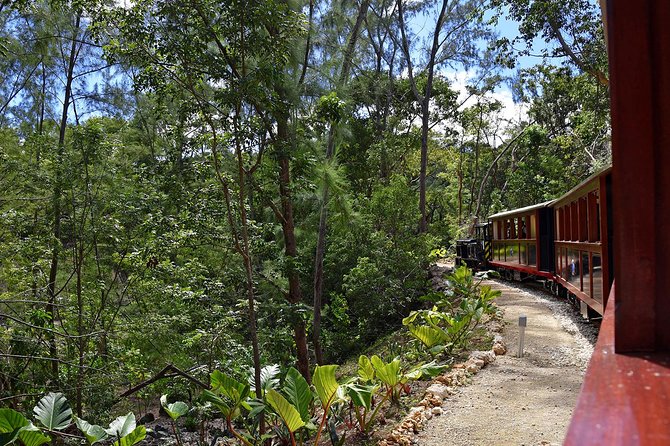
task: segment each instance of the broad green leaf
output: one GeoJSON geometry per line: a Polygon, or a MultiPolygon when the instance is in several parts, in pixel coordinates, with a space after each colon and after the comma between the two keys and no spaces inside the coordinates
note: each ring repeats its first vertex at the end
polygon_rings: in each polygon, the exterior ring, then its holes
{"type": "Polygon", "coordinates": [[[265,410],[266,410],[266,406],[263,401],[256,398],[248,400],[248,405],[250,409],[248,415],[248,419],[252,419],[255,418],[265,410]]]}
{"type": "Polygon", "coordinates": [[[420,365],[415,367],[411,370],[405,376],[410,379],[420,379],[424,377],[431,378],[441,373],[448,368],[448,365],[438,365],[434,360],[429,363],[420,365]]]}
{"type": "Polygon", "coordinates": [[[208,390],[204,390],[203,394],[203,399],[208,402],[215,406],[224,416],[226,418],[235,419],[238,413],[237,406],[233,406],[226,401],[222,398],[212,392],[208,390]]]}
{"type": "Polygon", "coordinates": [[[0,434],[0,446],[5,446],[10,444],[14,442],[18,436],[18,435],[22,428],[21,427],[17,427],[12,431],[1,433],[0,434]]]}
{"type": "Polygon", "coordinates": [[[250,385],[241,383],[219,371],[216,370],[210,374],[210,381],[213,392],[223,395],[230,399],[233,406],[237,406],[241,402],[246,399],[250,392],[250,385]]]}
{"type": "Polygon", "coordinates": [[[113,446],[132,446],[138,443],[143,440],[146,436],[146,430],[145,426],[141,425],[136,427],[133,431],[126,435],[121,438],[120,441],[113,442],[113,446]]]}
{"type": "Polygon", "coordinates": [[[266,391],[266,398],[268,402],[283,421],[291,433],[296,431],[305,425],[298,410],[273,388],[266,391]]]}
{"type": "Polygon", "coordinates": [[[407,326],[407,327],[411,334],[419,340],[423,344],[428,348],[432,347],[439,344],[443,344],[448,338],[444,331],[438,328],[429,327],[425,325],[417,326],[411,324],[407,326]]]}
{"type": "Polygon", "coordinates": [[[291,367],[286,376],[283,390],[288,399],[297,409],[300,414],[301,418],[304,422],[308,422],[310,419],[310,403],[312,402],[313,396],[308,384],[304,377],[295,368],[291,367]]]}
{"type": "Polygon", "coordinates": [[[167,395],[162,395],[160,401],[163,408],[170,417],[174,420],[176,420],[180,417],[188,413],[189,409],[186,403],[179,401],[172,403],[167,403],[167,395]]]}
{"type": "Polygon", "coordinates": [[[106,439],[107,435],[105,431],[102,427],[97,425],[93,425],[82,419],[75,417],[75,422],[80,431],[84,434],[89,444],[93,444],[100,441],[106,439]]]}
{"type": "Polygon", "coordinates": [[[419,313],[420,312],[414,311],[412,311],[408,317],[403,318],[402,323],[404,325],[412,324],[415,320],[419,313]]]}
{"type": "Polygon", "coordinates": [[[396,359],[386,365],[377,355],[372,355],[371,362],[375,370],[377,378],[381,380],[385,384],[390,387],[393,387],[400,382],[401,378],[400,371],[400,360],[396,359]]]}
{"type": "Polygon", "coordinates": [[[22,428],[20,432],[18,437],[20,442],[25,446],[39,446],[43,444],[52,441],[50,437],[45,435],[35,426],[30,422],[29,425],[22,428]]]}
{"type": "Polygon", "coordinates": [[[33,410],[36,418],[45,427],[50,430],[61,430],[66,428],[72,421],[72,411],[65,397],[62,393],[55,393],[51,392],[40,400],[33,410]]]}
{"type": "Polygon", "coordinates": [[[30,423],[22,414],[12,409],[4,408],[6,409],[0,409],[0,446],[8,445],[14,442],[18,436],[20,431],[26,426],[28,426],[30,423]]]}
{"type": "Polygon", "coordinates": [[[105,429],[105,431],[110,437],[121,438],[129,434],[135,430],[136,426],[136,422],[135,415],[131,412],[126,415],[118,417],[111,423],[108,429],[105,429]]]}
{"type": "Polygon", "coordinates": [[[6,408],[2,408],[0,411],[0,434],[9,433],[29,425],[30,423],[28,419],[20,413],[12,409],[6,408]]]}
{"type": "Polygon", "coordinates": [[[363,385],[353,384],[348,386],[347,393],[356,407],[363,407],[367,410],[370,410],[371,406],[372,398],[378,386],[370,385],[363,385]]]}
{"type": "Polygon", "coordinates": [[[445,345],[436,345],[429,349],[430,354],[434,356],[443,353],[446,349],[452,345],[452,343],[448,343],[445,345]]]}
{"type": "Polygon", "coordinates": [[[365,382],[374,380],[375,376],[374,368],[371,363],[369,358],[365,355],[360,355],[358,362],[359,367],[358,370],[358,375],[361,379],[361,380],[365,382]]]}
{"type": "Polygon", "coordinates": [[[317,366],[314,373],[313,379],[313,383],[322,406],[325,410],[329,407],[334,397],[336,396],[339,385],[336,380],[335,375],[335,371],[338,366],[336,365],[328,365],[324,366],[317,366]]]}

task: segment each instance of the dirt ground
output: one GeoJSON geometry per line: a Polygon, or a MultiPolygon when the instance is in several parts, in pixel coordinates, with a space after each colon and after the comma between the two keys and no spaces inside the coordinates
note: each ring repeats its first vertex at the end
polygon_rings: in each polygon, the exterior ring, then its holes
{"type": "Polygon", "coordinates": [[[558,445],[562,444],[581,385],[584,372],[598,332],[593,325],[583,321],[577,312],[568,305],[539,290],[520,288],[506,282],[488,281],[489,285],[502,291],[502,295],[497,301],[497,305],[504,310],[505,325],[502,334],[508,348],[507,355],[501,356],[475,376],[471,385],[459,388],[458,393],[444,400],[442,416],[434,417],[417,437],[417,446],[468,445],[558,445]],[[519,338],[518,319],[520,315],[528,316],[523,357],[517,357],[519,338]]]}

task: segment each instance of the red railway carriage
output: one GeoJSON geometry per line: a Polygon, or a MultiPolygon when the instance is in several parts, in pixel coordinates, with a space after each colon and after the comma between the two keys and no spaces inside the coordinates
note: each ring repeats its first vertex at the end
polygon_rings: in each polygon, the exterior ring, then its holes
{"type": "Polygon", "coordinates": [[[553,263],[553,238],[550,202],[535,205],[496,214],[489,217],[492,227],[492,248],[488,266],[507,272],[508,277],[514,276],[518,279],[530,275],[552,279],[554,270],[553,263]]]}
{"type": "Polygon", "coordinates": [[[489,217],[492,227],[492,250],[488,262],[489,267],[495,268],[509,278],[522,279],[528,277],[545,278],[556,293],[566,297],[576,298],[575,302],[580,302],[583,314],[602,315],[612,282],[611,231],[609,225],[612,219],[610,201],[611,167],[596,173],[564,195],[556,200],[496,214],[489,217]]]}
{"type": "Polygon", "coordinates": [[[600,315],[603,314],[612,279],[612,260],[610,255],[611,237],[608,223],[611,219],[611,206],[608,206],[611,181],[611,167],[593,175],[553,203],[554,218],[555,280],[571,294],[600,315]]]}

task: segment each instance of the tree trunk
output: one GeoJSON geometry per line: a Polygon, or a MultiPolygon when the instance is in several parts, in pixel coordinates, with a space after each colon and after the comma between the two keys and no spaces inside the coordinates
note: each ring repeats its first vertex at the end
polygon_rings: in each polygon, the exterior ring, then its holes
{"type": "MultiPolygon", "coordinates": [[[[290,187],[290,165],[288,153],[289,140],[288,115],[281,113],[277,117],[277,138],[280,145],[278,149],[279,155],[279,191],[281,200],[282,216],[282,229],[285,246],[285,253],[288,258],[288,269],[287,273],[289,284],[288,302],[295,305],[302,303],[302,295],[299,274],[295,264],[297,260],[297,243],[295,235],[295,227],[293,215],[293,206],[290,187]]],[[[297,320],[294,324],[294,336],[297,352],[297,368],[306,380],[311,383],[305,323],[301,320],[297,320]]]]}
{"type": "MultiPolygon", "coordinates": [[[[323,190],[317,244],[315,256],[313,310],[314,314],[313,331],[313,342],[316,359],[317,364],[323,364],[323,356],[320,342],[322,298],[323,294],[323,263],[325,255],[326,246],[329,187],[326,182],[323,190]]],[[[360,7],[355,25],[351,32],[343,58],[343,62],[339,79],[339,87],[343,87],[348,79],[354,51],[359,32],[362,25],[369,6],[369,0],[363,0],[360,7]]],[[[336,123],[331,123],[329,130],[326,151],[326,162],[332,160],[335,150],[335,129],[336,123]]]]}
{"type": "Polygon", "coordinates": [[[426,233],[428,229],[427,215],[426,210],[426,181],[427,169],[428,147],[429,120],[430,114],[429,106],[430,100],[430,87],[432,87],[432,77],[430,74],[426,87],[426,94],[421,105],[422,113],[421,149],[421,157],[419,183],[419,204],[420,212],[419,233],[426,233]]]}
{"type": "MultiPolygon", "coordinates": [[[[62,166],[69,106],[71,101],[74,66],[76,62],[77,52],[77,42],[81,16],[77,13],[75,21],[68,63],[62,112],[60,123],[59,136],[55,169],[56,174],[53,197],[53,237],[52,256],[49,273],[49,281],[47,287],[48,302],[45,310],[50,317],[49,327],[53,330],[55,326],[55,315],[56,283],[58,270],[59,256],[61,248],[61,218],[62,180],[62,166]]],[[[52,367],[52,380],[54,385],[58,386],[59,380],[59,369],[58,352],[55,336],[52,331],[47,334],[50,354],[52,367]]]]}

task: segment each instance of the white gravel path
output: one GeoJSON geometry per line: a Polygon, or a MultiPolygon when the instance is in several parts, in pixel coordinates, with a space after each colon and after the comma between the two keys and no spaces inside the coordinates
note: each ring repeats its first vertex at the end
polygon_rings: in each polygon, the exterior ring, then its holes
{"type": "Polygon", "coordinates": [[[585,369],[592,352],[597,334],[596,328],[581,319],[578,313],[564,301],[560,301],[540,290],[521,288],[507,282],[487,281],[486,283],[503,292],[496,304],[504,311],[505,326],[502,333],[508,348],[508,355],[502,356],[475,376],[471,385],[459,388],[457,393],[446,399],[443,404],[444,414],[431,420],[417,438],[418,446],[468,445],[557,445],[562,443],[581,385],[585,369]],[[518,318],[522,313],[528,317],[523,358],[516,357],[518,349],[518,318]]]}

